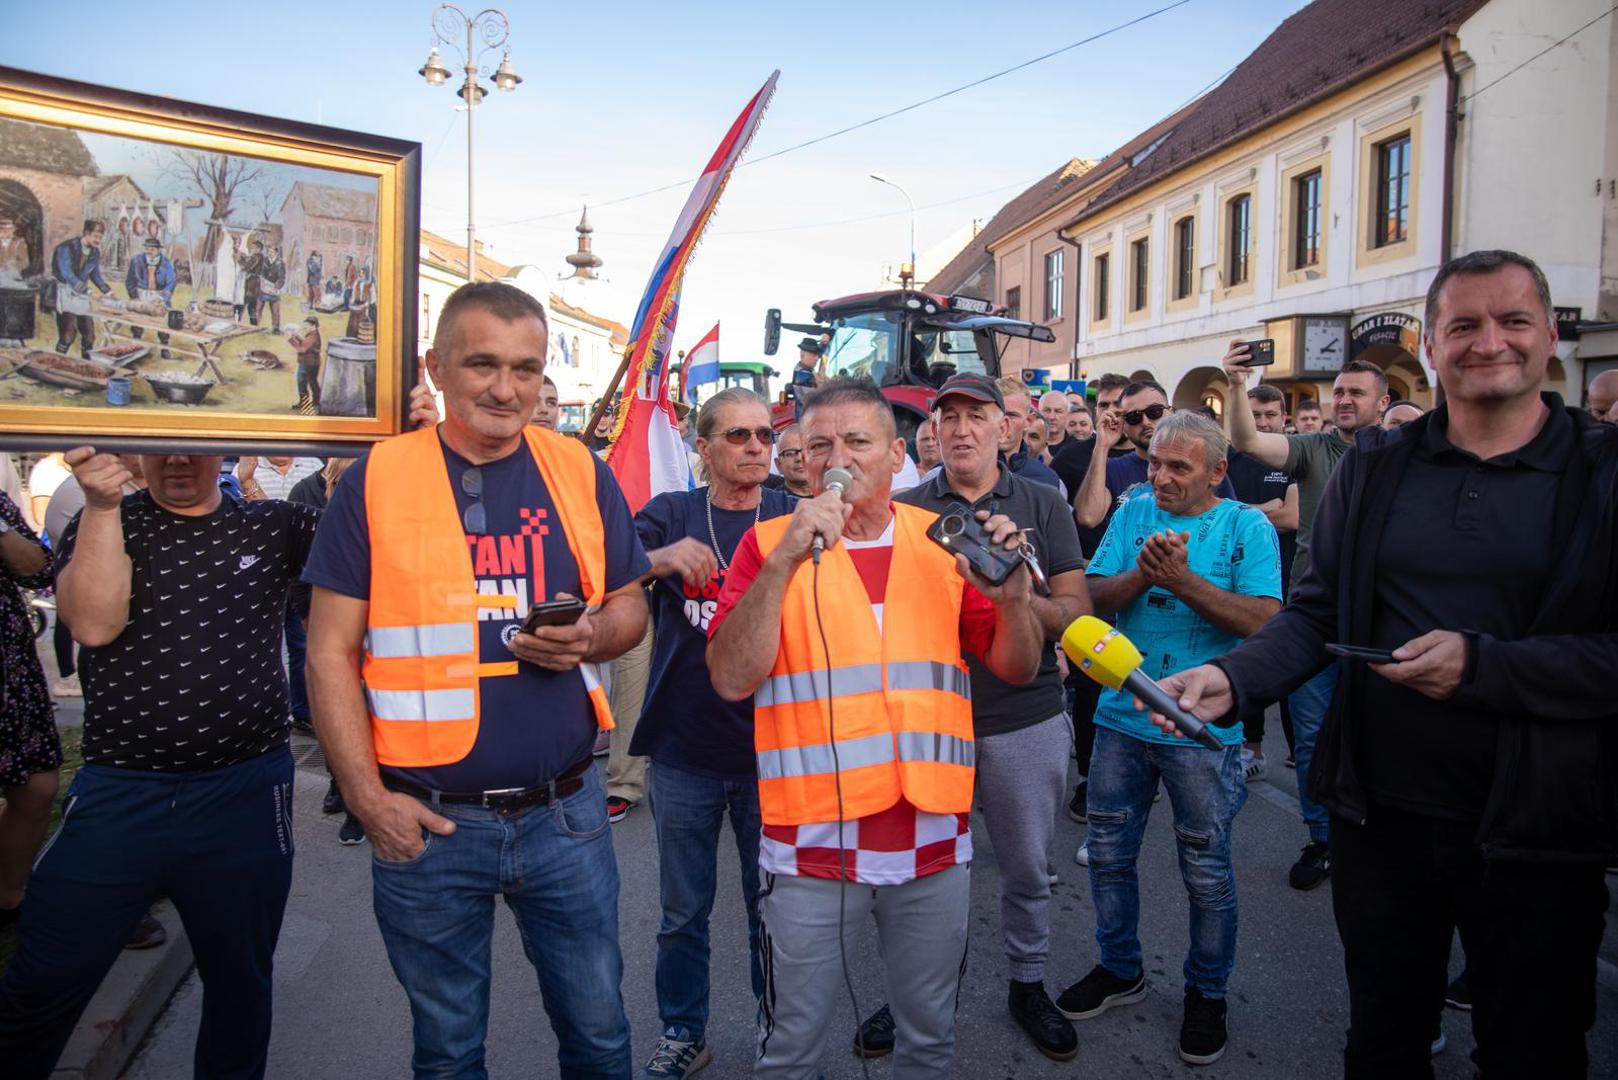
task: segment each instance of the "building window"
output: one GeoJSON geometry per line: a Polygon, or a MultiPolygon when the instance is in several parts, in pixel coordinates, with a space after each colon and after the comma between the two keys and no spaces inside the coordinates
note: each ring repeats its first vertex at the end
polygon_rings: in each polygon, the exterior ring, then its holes
{"type": "Polygon", "coordinates": [[[1145,309],[1148,301],[1149,245],[1149,238],[1143,237],[1132,242],[1130,246],[1130,312],[1137,312],[1145,309]]]}
{"type": "Polygon", "coordinates": [[[1005,302],[1008,318],[1020,319],[1020,286],[1007,288],[1005,302]]]}
{"type": "Polygon", "coordinates": [[[1321,256],[1322,171],[1316,169],[1293,179],[1294,229],[1293,269],[1319,265],[1321,256]]]}
{"type": "Polygon", "coordinates": [[[1059,250],[1045,254],[1045,317],[1047,321],[1061,318],[1063,314],[1064,264],[1064,252],[1059,250]]]}
{"type": "Polygon", "coordinates": [[[1376,185],[1377,193],[1374,247],[1382,247],[1407,239],[1409,224],[1410,179],[1410,133],[1406,132],[1376,145],[1376,185]]]}
{"type": "Polygon", "coordinates": [[[1226,287],[1231,288],[1247,283],[1250,277],[1251,230],[1251,194],[1242,194],[1230,200],[1227,214],[1228,260],[1226,270],[1226,287]]]}
{"type": "Polygon", "coordinates": [[[1109,317],[1108,298],[1110,287],[1110,277],[1109,273],[1110,253],[1104,253],[1095,257],[1095,289],[1094,322],[1106,322],[1109,317]]]}
{"type": "Polygon", "coordinates": [[[1180,219],[1175,226],[1175,287],[1174,298],[1179,301],[1190,297],[1193,291],[1195,267],[1195,219],[1189,216],[1180,219]]]}

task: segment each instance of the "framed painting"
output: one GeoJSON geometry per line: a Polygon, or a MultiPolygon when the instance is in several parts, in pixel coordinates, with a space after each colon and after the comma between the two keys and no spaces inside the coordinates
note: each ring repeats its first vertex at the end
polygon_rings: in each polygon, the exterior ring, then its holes
{"type": "Polygon", "coordinates": [[[90,443],[106,449],[209,453],[358,453],[369,443],[403,431],[415,371],[420,145],[95,86],[0,67],[0,448],[40,450],[90,443]]]}

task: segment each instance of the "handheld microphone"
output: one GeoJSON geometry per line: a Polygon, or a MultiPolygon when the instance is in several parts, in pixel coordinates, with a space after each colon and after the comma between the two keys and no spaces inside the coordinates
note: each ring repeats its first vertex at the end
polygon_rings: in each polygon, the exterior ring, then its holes
{"type": "MultiPolygon", "coordinates": [[[[852,475],[848,470],[840,467],[835,467],[827,470],[823,477],[825,490],[835,492],[841,496],[852,483],[852,475]]],[[[821,555],[825,547],[825,538],[817,534],[813,540],[812,551],[812,560],[817,566],[821,555]]]]}
{"type": "Polygon", "coordinates": [[[1102,619],[1087,615],[1074,621],[1064,632],[1061,642],[1065,654],[1087,677],[1109,688],[1125,690],[1144,702],[1153,710],[1168,718],[1182,734],[1211,750],[1222,750],[1223,746],[1214,732],[1194,716],[1188,713],[1158,684],[1138,671],[1142,656],[1130,640],[1102,619]]]}

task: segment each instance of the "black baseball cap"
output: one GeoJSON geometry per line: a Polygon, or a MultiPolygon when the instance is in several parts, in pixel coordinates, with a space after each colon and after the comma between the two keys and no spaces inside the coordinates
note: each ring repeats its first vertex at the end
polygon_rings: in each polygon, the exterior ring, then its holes
{"type": "Polygon", "coordinates": [[[935,409],[947,396],[958,395],[986,403],[991,403],[1004,410],[1005,406],[1002,393],[994,380],[982,374],[970,373],[958,373],[946,380],[931,400],[928,408],[935,409]]]}

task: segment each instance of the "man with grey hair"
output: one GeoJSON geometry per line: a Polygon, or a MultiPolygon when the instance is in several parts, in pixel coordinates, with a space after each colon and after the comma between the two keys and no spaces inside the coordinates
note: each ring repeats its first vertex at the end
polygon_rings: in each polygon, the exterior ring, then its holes
{"type": "MultiPolygon", "coordinates": [[[[1168,789],[1181,870],[1190,901],[1190,946],[1184,965],[1184,1012],[1178,1052],[1187,1063],[1208,1064],[1222,1056],[1226,1043],[1226,985],[1235,960],[1237,901],[1231,857],[1232,822],[1247,797],[1241,762],[1242,727],[1238,719],[1213,728],[1224,748],[1215,753],[1155,728],[1124,690],[1105,690],[1095,714],[1095,744],[1089,764],[1088,853],[1099,962],[1087,976],[1060,995],[1056,1005],[1070,1019],[1083,1020],[1145,997],[1147,987],[1137,932],[1140,896],[1136,866],[1147,820],[1160,780],[1168,789]]],[[[1149,441],[1149,487],[1122,499],[1086,572],[1097,614],[1116,614],[1116,626],[1142,651],[1142,673],[1156,680],[1211,658],[1254,632],[1281,607],[1280,559],[1276,531],[1260,510],[1220,496],[1216,489],[1225,476],[1228,440],[1215,423],[1191,411],[1162,417],[1149,441]]]]}

